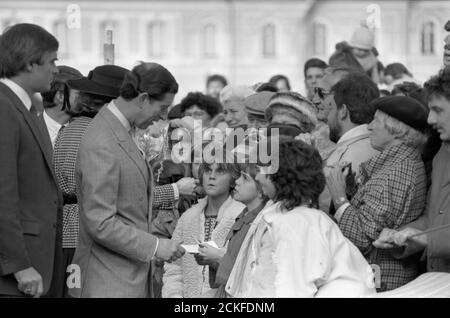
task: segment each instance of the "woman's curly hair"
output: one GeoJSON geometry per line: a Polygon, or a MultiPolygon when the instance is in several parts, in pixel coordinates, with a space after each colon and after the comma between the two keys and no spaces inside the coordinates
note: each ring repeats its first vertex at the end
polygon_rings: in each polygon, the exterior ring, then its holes
{"type": "Polygon", "coordinates": [[[300,205],[307,204],[311,207],[318,208],[318,199],[325,186],[325,178],[322,167],[322,160],[317,150],[313,147],[307,144],[302,141],[281,137],[279,147],[279,171],[269,176],[274,185],[276,190],[274,202],[281,202],[283,207],[288,211],[300,205]]]}
{"type": "Polygon", "coordinates": [[[186,110],[195,105],[206,112],[212,119],[218,114],[222,112],[222,106],[218,100],[212,97],[203,94],[199,92],[190,92],[180,103],[180,109],[183,114],[186,110]]]}

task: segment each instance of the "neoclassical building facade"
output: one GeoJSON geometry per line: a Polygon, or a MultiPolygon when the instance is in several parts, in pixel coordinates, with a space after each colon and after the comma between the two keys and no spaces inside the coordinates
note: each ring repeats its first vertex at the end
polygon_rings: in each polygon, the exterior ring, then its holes
{"type": "Polygon", "coordinates": [[[27,22],[39,24],[55,35],[60,42],[59,63],[77,67],[85,74],[95,66],[104,63],[103,51],[107,30],[112,30],[115,60],[115,64],[130,68],[140,60],[160,62],[173,72],[180,84],[179,98],[191,90],[204,90],[206,76],[215,73],[223,74],[232,82],[238,84],[250,84],[268,80],[273,74],[283,74],[289,77],[293,89],[303,92],[303,64],[308,58],[317,57],[327,60],[332,53],[337,42],[349,39],[354,29],[364,22],[374,28],[376,35],[376,44],[382,63],[403,62],[418,80],[424,81],[442,66],[443,39],[446,35],[444,25],[450,18],[450,2],[437,0],[427,1],[410,1],[404,0],[382,1],[359,0],[355,1],[307,0],[133,0],[129,1],[105,0],[58,1],[54,0],[1,0],[0,5],[0,25],[1,29],[18,22],[27,22]]]}

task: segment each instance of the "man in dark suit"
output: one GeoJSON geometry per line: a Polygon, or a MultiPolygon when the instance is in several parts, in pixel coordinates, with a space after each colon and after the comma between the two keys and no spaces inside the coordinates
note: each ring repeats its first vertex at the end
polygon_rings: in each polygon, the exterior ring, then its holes
{"type": "Polygon", "coordinates": [[[62,197],[58,189],[53,170],[50,138],[42,118],[38,116],[34,94],[49,90],[51,82],[57,71],[55,64],[57,57],[58,41],[49,33],[39,26],[31,24],[17,24],[6,30],[0,38],[0,258],[0,296],[25,296],[40,297],[41,295],[58,296],[58,291],[62,286],[55,286],[55,269],[61,255],[61,233],[62,197]]]}

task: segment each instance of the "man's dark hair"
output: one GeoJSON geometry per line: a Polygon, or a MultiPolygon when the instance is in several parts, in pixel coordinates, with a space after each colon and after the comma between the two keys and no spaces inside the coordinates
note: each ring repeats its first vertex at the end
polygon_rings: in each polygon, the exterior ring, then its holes
{"type": "Polygon", "coordinates": [[[214,74],[209,76],[208,75],[206,83],[206,87],[208,87],[211,82],[218,81],[222,83],[223,87],[227,86],[228,84],[228,83],[225,77],[219,74],[214,74]]]}
{"type": "Polygon", "coordinates": [[[404,96],[409,96],[410,93],[416,91],[420,89],[420,86],[413,82],[403,82],[403,83],[395,85],[391,93],[392,95],[401,94],[406,95],[404,96]]]}
{"type": "Polygon", "coordinates": [[[351,122],[358,125],[370,123],[373,119],[375,110],[371,107],[369,105],[371,101],[379,97],[379,91],[376,85],[369,77],[364,74],[358,73],[351,73],[337,83],[331,88],[331,92],[334,94],[334,99],[339,110],[344,104],[345,104],[349,112],[351,122]]]}
{"type": "Polygon", "coordinates": [[[306,62],[304,66],[304,75],[306,79],[306,74],[309,68],[317,68],[326,69],[328,66],[326,62],[320,59],[316,58],[312,58],[307,61],[306,62]]]}
{"type": "Polygon", "coordinates": [[[149,97],[156,100],[163,100],[166,93],[175,94],[178,92],[178,84],[173,76],[166,68],[159,64],[155,63],[148,63],[142,62],[133,68],[132,71],[126,74],[120,90],[120,95],[126,100],[130,100],[136,98],[139,94],[144,92],[148,94],[149,97]]]}
{"type": "Polygon", "coordinates": [[[312,207],[318,207],[318,198],[325,186],[325,177],[323,172],[322,161],[320,154],[315,148],[301,141],[282,136],[280,137],[279,152],[279,167],[278,171],[269,177],[275,187],[275,193],[274,202],[281,202],[283,207],[288,211],[303,204],[308,204],[312,207]]]}
{"type": "Polygon", "coordinates": [[[193,105],[197,105],[201,109],[207,112],[211,118],[215,117],[218,113],[222,112],[222,106],[218,100],[210,96],[205,95],[199,92],[190,92],[180,103],[180,109],[182,114],[193,105]]]}
{"type": "Polygon", "coordinates": [[[26,67],[32,64],[43,65],[44,56],[57,51],[59,46],[57,39],[47,31],[38,25],[33,24],[21,23],[9,27],[0,37],[0,77],[11,78],[26,70],[26,67]]]}
{"type": "Polygon", "coordinates": [[[447,67],[440,70],[438,74],[432,77],[424,84],[424,88],[427,99],[434,96],[440,96],[445,97],[450,102],[450,67],[447,67]]]}
{"type": "Polygon", "coordinates": [[[389,75],[393,77],[395,79],[399,79],[405,74],[411,77],[412,77],[412,75],[409,71],[403,64],[399,63],[392,63],[388,65],[387,65],[384,70],[384,74],[385,76],[389,75]]]}

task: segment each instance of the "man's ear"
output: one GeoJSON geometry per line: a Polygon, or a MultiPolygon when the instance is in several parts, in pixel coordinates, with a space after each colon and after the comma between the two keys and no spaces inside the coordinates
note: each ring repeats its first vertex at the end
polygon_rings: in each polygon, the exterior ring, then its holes
{"type": "Polygon", "coordinates": [[[346,104],[344,104],[339,108],[338,109],[338,116],[340,120],[344,120],[349,116],[349,112],[346,104]]]}
{"type": "Polygon", "coordinates": [[[29,63],[31,64],[27,64],[25,68],[27,72],[31,73],[32,72],[33,72],[35,64],[33,63],[34,64],[29,63]]]}
{"type": "Polygon", "coordinates": [[[141,108],[142,109],[145,104],[150,100],[150,96],[149,98],[148,93],[140,93],[138,96],[139,108],[141,108]]]}

